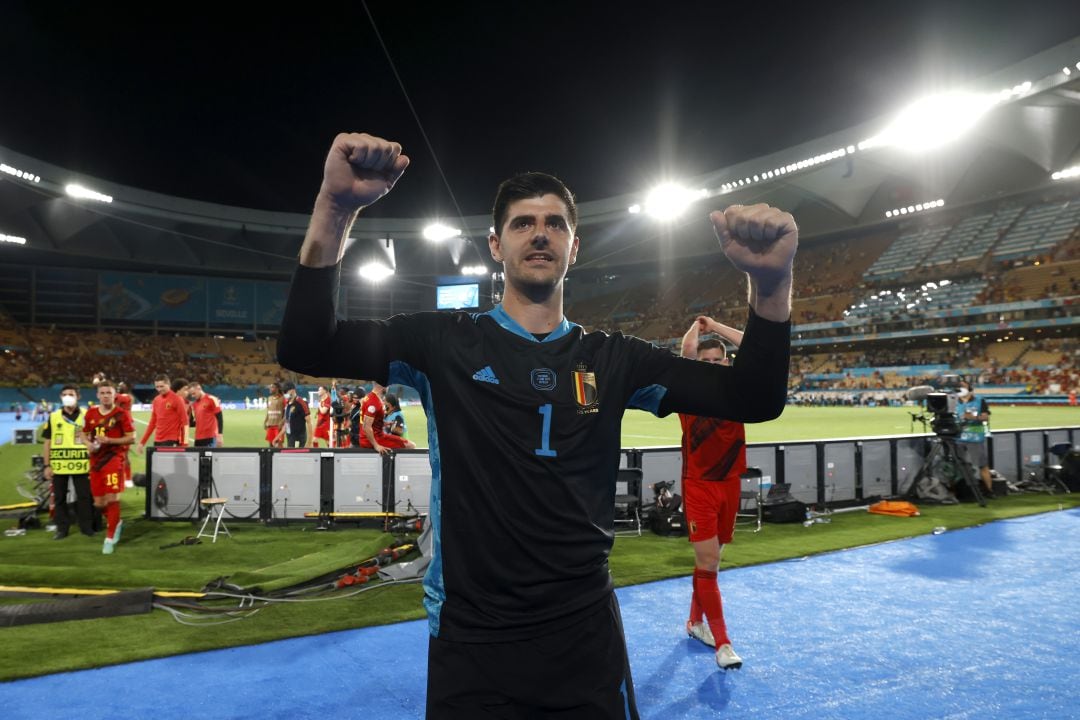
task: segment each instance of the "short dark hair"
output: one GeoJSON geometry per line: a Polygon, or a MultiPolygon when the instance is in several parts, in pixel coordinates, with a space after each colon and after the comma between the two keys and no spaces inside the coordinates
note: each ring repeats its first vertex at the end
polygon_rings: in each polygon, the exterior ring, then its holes
{"type": "Polygon", "coordinates": [[[724,355],[726,358],[727,352],[724,343],[718,339],[713,338],[709,338],[699,342],[697,349],[699,353],[705,350],[719,348],[724,351],[724,355]]]}
{"type": "Polygon", "coordinates": [[[498,188],[492,212],[496,234],[500,234],[506,220],[507,208],[514,201],[531,198],[541,197],[548,194],[556,195],[566,205],[571,227],[577,227],[577,209],[574,196],[562,181],[551,175],[540,172],[529,172],[517,175],[502,182],[498,188]]]}
{"type": "Polygon", "coordinates": [[[189,384],[188,380],[183,378],[179,378],[171,382],[171,388],[173,392],[176,392],[189,384]]]}
{"type": "Polygon", "coordinates": [[[163,382],[170,383],[170,377],[165,374],[160,374],[154,377],[154,382],[163,382]]]}
{"type": "Polygon", "coordinates": [[[76,385],[70,384],[65,384],[61,389],[60,393],[63,394],[64,391],[70,390],[74,391],[77,397],[80,395],[79,389],[76,385]]]}
{"type": "Polygon", "coordinates": [[[130,387],[127,382],[122,381],[117,384],[116,388],[118,392],[122,393],[126,393],[130,392],[130,387]]]}
{"type": "Polygon", "coordinates": [[[389,393],[385,395],[384,401],[389,405],[396,409],[396,410],[400,410],[400,403],[396,395],[389,393]]]}

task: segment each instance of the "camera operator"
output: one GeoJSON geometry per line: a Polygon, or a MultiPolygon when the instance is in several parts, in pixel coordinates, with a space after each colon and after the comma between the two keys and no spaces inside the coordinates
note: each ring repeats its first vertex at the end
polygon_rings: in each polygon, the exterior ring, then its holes
{"type": "Polygon", "coordinates": [[[993,497],[992,481],[988,461],[987,440],[989,436],[988,421],[991,412],[985,400],[974,395],[969,380],[961,379],[957,391],[958,400],[956,411],[961,427],[961,433],[957,439],[957,452],[960,458],[978,470],[982,482],[984,494],[988,497],[993,497]]]}

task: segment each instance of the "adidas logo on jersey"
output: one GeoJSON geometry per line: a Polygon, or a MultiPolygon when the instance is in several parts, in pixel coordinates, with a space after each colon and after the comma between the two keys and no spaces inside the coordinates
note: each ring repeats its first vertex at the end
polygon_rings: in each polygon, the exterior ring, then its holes
{"type": "Polygon", "coordinates": [[[482,382],[496,384],[501,383],[494,373],[490,366],[485,366],[484,368],[476,372],[472,377],[472,379],[482,382]]]}

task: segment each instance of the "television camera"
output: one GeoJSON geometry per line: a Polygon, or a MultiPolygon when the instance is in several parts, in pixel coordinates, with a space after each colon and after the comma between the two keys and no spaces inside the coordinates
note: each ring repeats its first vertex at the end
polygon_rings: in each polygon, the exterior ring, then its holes
{"type": "Polygon", "coordinates": [[[910,494],[917,495],[937,478],[952,491],[962,484],[978,503],[984,507],[986,503],[972,469],[957,453],[957,439],[962,433],[961,420],[957,413],[960,386],[963,380],[959,375],[944,375],[938,381],[936,386],[919,386],[910,389],[907,394],[909,400],[924,403],[925,413],[910,413],[913,422],[922,422],[925,433],[927,423],[936,437],[932,439],[924,461],[912,483],[910,494]]]}

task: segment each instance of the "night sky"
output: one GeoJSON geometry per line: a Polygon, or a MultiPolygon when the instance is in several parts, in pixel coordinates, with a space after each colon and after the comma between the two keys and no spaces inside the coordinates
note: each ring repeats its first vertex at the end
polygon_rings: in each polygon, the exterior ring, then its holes
{"type": "Polygon", "coordinates": [[[100,4],[4,3],[0,13],[0,144],[49,162],[123,184],[189,198],[270,210],[309,212],[330,140],[340,130],[371,132],[401,142],[413,164],[393,194],[369,211],[373,215],[419,217],[487,213],[497,181],[518,171],[541,170],[560,175],[584,201],[647,188],[663,177],[690,177],[885,115],[927,92],[957,87],[1080,34],[1080,2],[931,2],[797,3],[786,11],[778,3],[668,2],[650,4],[565,2],[439,3],[368,0],[368,6],[405,89],[399,86],[362,3],[341,2],[312,13],[313,2],[278,12],[265,3],[221,14],[227,3],[162,10],[150,3],[121,10],[100,4]],[[431,153],[406,100],[407,92],[433,149],[431,153]]]}

